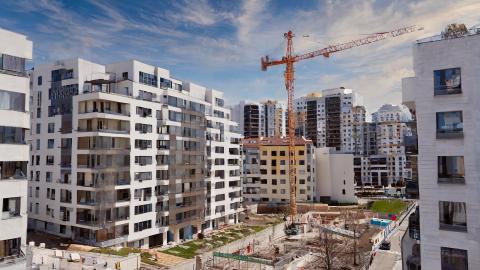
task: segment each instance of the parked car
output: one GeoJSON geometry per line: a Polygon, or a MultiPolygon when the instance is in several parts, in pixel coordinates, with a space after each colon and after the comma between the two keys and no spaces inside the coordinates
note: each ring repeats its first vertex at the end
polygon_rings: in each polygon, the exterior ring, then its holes
{"type": "Polygon", "coordinates": [[[380,245],[379,248],[382,250],[390,250],[391,246],[391,245],[390,241],[386,240],[387,241],[383,241],[380,245]]]}

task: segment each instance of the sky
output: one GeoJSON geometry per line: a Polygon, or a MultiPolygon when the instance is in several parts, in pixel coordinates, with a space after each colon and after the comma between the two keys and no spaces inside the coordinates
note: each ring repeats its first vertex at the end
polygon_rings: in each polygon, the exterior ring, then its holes
{"type": "Polygon", "coordinates": [[[227,104],[234,104],[241,100],[256,101],[268,99],[286,100],[282,66],[271,67],[265,72],[260,70],[260,58],[266,54],[275,59],[280,58],[285,51],[284,33],[291,29],[295,35],[293,42],[295,53],[300,54],[362,37],[371,33],[388,31],[410,25],[423,26],[423,30],[333,54],[329,58],[317,57],[296,64],[295,97],[329,88],[341,87],[350,88],[362,95],[368,112],[372,113],[385,103],[401,104],[401,78],[413,76],[412,65],[412,50],[415,40],[440,33],[448,23],[464,23],[469,27],[480,23],[480,0],[398,0],[386,1],[364,0],[297,0],[293,1],[277,0],[226,0],[128,1],[122,0],[100,1],[88,0],[66,1],[30,0],[5,0],[1,2],[0,17],[0,27],[27,35],[34,44],[34,59],[28,64],[32,66],[61,59],[77,57],[103,64],[130,59],[135,59],[170,70],[172,77],[192,82],[224,92],[227,104]]]}

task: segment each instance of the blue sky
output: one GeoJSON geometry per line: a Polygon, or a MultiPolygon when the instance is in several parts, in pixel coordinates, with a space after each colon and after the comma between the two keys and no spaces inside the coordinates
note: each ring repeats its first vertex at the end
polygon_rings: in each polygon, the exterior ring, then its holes
{"type": "Polygon", "coordinates": [[[462,22],[470,26],[480,22],[480,2],[475,0],[456,1],[452,0],[382,1],[365,0],[281,1],[266,0],[220,1],[197,0],[173,1],[91,1],[4,0],[0,12],[0,27],[26,34],[34,43],[34,58],[31,65],[66,58],[79,57],[99,63],[106,63],[134,58],[147,63],[170,69],[174,77],[224,91],[227,102],[231,104],[241,100],[286,99],[281,67],[275,67],[265,72],[260,71],[260,57],[266,54],[279,58],[284,51],[283,33],[291,29],[297,34],[294,43],[297,54],[357,38],[365,34],[389,30],[408,25],[422,25],[426,30],[334,54],[328,59],[318,58],[305,61],[296,65],[296,96],[323,89],[342,86],[353,89],[363,95],[368,112],[372,112],[385,103],[401,103],[401,77],[413,76],[411,50],[415,39],[439,33],[447,23],[462,22]]]}

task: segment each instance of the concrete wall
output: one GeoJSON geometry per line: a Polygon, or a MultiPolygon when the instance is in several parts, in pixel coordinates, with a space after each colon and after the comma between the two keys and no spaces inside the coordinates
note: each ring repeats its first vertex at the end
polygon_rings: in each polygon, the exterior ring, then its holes
{"type": "Polygon", "coordinates": [[[329,148],[317,148],[315,152],[316,154],[316,197],[317,201],[324,197],[330,197],[330,201],[336,201],[342,203],[352,203],[357,201],[354,192],[353,154],[345,154],[331,153],[329,148]]]}

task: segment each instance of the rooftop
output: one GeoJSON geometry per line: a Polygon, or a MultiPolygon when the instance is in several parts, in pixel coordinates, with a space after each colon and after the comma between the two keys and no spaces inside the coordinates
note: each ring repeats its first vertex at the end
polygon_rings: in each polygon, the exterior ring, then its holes
{"type": "MultiPolygon", "coordinates": [[[[245,147],[260,146],[288,146],[289,144],[288,137],[260,137],[258,138],[251,138],[243,139],[242,142],[245,147]]],[[[306,139],[302,136],[303,137],[296,137],[295,144],[296,145],[301,145],[312,144],[311,140],[306,139]]]]}
{"type": "Polygon", "coordinates": [[[424,38],[417,40],[417,44],[421,44],[426,43],[439,41],[443,40],[454,39],[470,36],[479,35],[480,33],[480,25],[476,25],[468,29],[462,24],[458,25],[454,24],[456,25],[450,25],[442,32],[440,34],[429,37],[424,38]]]}

